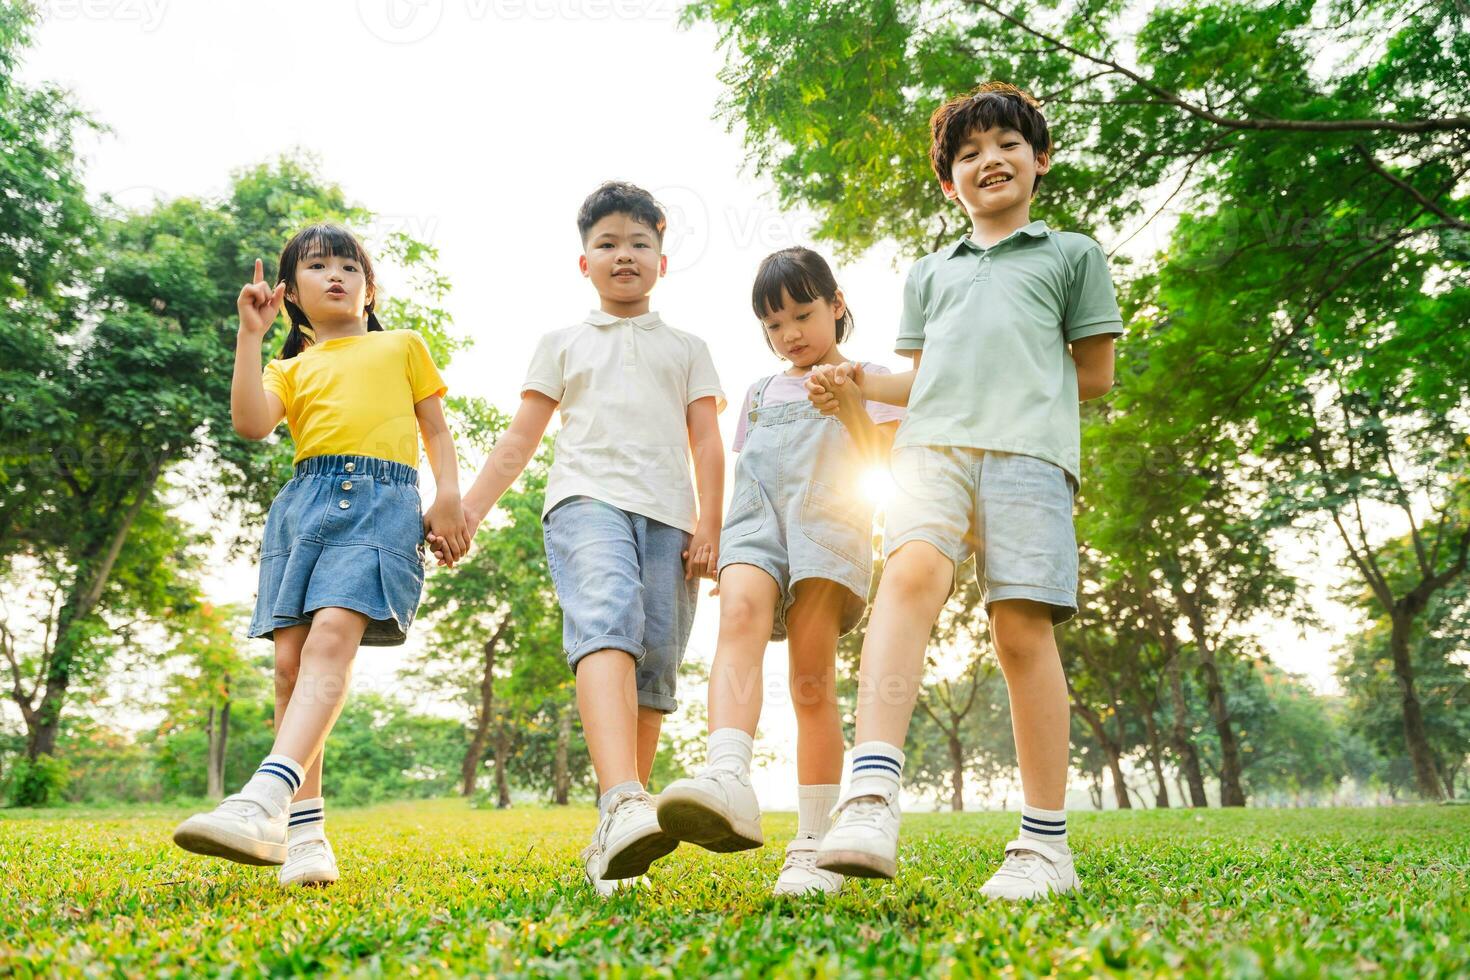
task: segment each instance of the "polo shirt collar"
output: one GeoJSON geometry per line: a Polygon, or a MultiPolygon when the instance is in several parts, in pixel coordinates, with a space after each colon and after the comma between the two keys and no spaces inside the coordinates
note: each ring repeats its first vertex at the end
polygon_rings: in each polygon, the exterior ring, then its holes
{"type": "Polygon", "coordinates": [[[630,318],[620,318],[600,310],[591,310],[587,316],[585,322],[598,326],[607,326],[623,322],[628,322],[642,329],[650,330],[656,327],[662,322],[658,313],[654,311],[630,318]]]}
{"type": "MultiPolygon", "coordinates": [[[[1050,234],[1050,230],[1044,220],[1037,219],[1014,231],[991,247],[992,249],[1021,235],[1025,235],[1034,238],[1043,238],[1050,234]]],[[[969,233],[964,233],[946,252],[946,258],[953,257],[966,249],[978,251],[986,251],[977,244],[971,240],[969,233]]]]}

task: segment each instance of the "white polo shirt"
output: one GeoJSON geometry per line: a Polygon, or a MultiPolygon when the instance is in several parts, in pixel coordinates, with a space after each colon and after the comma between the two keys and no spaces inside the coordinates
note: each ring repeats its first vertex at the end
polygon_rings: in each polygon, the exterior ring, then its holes
{"type": "Polygon", "coordinates": [[[593,310],[581,324],[544,334],[537,346],[521,392],[536,391],[558,401],[561,419],[542,517],[566,497],[585,495],[692,533],[696,525],[696,499],[692,480],[687,408],[696,399],[713,396],[719,412],[727,404],[706,344],[697,337],[664,324],[655,311],[628,319],[593,310]]]}

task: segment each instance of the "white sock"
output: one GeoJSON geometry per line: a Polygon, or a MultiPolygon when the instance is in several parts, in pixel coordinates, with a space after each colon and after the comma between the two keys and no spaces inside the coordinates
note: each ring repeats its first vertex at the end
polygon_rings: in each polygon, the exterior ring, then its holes
{"type": "Polygon", "coordinates": [[[615,795],[621,793],[635,793],[642,792],[644,788],[642,784],[635,779],[614,785],[599,797],[598,805],[600,817],[606,817],[612,800],[615,795]]]}
{"type": "Polygon", "coordinates": [[[284,755],[274,754],[266,757],[256,772],[239,793],[259,804],[272,816],[286,811],[304,779],[304,768],[295,761],[284,755]]]}
{"type": "Polygon", "coordinates": [[[707,747],[707,764],[709,768],[720,768],[729,770],[748,778],[753,755],[753,736],[739,729],[726,727],[709,733],[707,747]]]}
{"type": "Polygon", "coordinates": [[[1048,810],[1031,806],[1023,803],[1020,833],[1019,837],[1067,847],[1066,816],[1065,810],[1048,810]]]}
{"type": "Polygon", "coordinates": [[[290,813],[288,825],[288,846],[310,840],[324,840],[324,798],[319,797],[294,801],[290,806],[290,813]]]}
{"type": "Polygon", "coordinates": [[[898,791],[905,755],[898,747],[879,741],[870,741],[853,746],[849,765],[847,799],[868,795],[895,797],[898,791]]]}
{"type": "Polygon", "coordinates": [[[798,786],[798,827],[796,836],[820,839],[827,833],[832,823],[831,812],[836,805],[839,797],[840,784],[809,784],[798,786]]]}

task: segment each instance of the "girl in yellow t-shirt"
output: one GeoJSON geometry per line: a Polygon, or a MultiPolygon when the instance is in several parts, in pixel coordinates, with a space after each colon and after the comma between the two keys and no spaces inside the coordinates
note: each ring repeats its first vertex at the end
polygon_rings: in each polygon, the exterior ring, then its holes
{"type": "Polygon", "coordinates": [[[277,735],[271,752],[239,793],[224,800],[213,812],[194,815],[177,828],[173,839],[187,850],[256,865],[279,865],[282,885],[336,881],[336,861],[325,836],[321,787],[323,746],[344,701],[357,647],[402,644],[420,599],[423,577],[422,542],[427,529],[446,541],[453,561],[469,547],[459,494],[455,451],[443,412],[444,385],[423,340],[414,331],[384,331],[374,314],[376,291],[371,261],[357,239],[343,227],[321,223],[300,231],[284,247],[274,290],[263,279],[261,261],[236,301],[240,319],[231,401],[234,428],[247,439],[265,439],[284,417],[295,443],[295,474],[271,505],[261,549],[259,587],[250,635],[274,639],[277,735]],[[260,371],[262,342],[283,303],[292,324],[281,354],[260,371]],[[436,501],[422,514],[416,466],[420,433],[435,475],[436,501]]]}

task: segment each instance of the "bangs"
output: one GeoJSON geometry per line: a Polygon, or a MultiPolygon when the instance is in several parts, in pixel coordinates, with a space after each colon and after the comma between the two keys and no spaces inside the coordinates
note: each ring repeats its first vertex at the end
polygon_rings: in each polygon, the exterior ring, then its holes
{"type": "Polygon", "coordinates": [[[930,120],[931,135],[930,162],[939,180],[947,182],[952,179],[952,164],[965,140],[976,133],[991,130],[1009,130],[1019,133],[1036,154],[1051,153],[1052,144],[1048,125],[1037,103],[1021,90],[1004,83],[992,82],[982,86],[980,91],[952,99],[936,109],[930,120]]]}
{"type": "Polygon", "coordinates": [[[365,253],[357,238],[345,228],[331,224],[318,224],[305,229],[297,235],[293,243],[298,260],[320,257],[349,258],[365,265],[365,253]]]}
{"type": "Polygon", "coordinates": [[[796,303],[806,303],[828,298],[816,276],[800,262],[796,256],[786,253],[776,253],[763,262],[757,273],[752,293],[753,310],[758,319],[763,319],[767,316],[783,309],[786,294],[796,303]]]}

